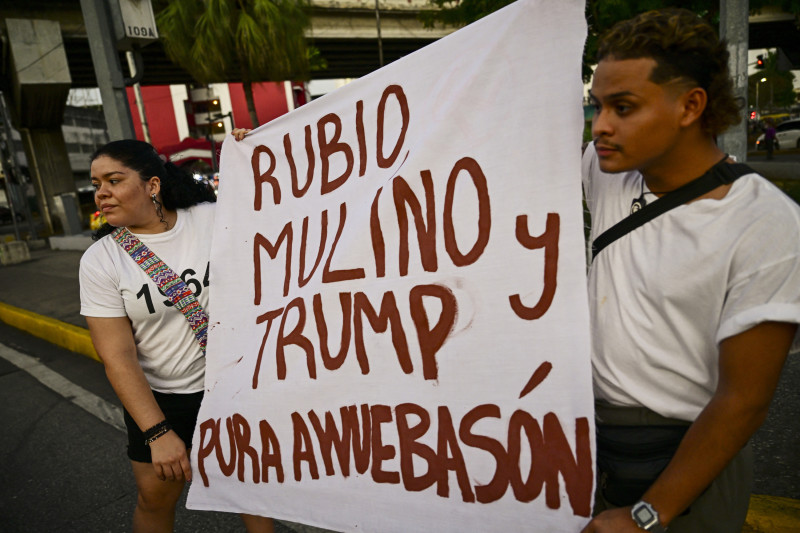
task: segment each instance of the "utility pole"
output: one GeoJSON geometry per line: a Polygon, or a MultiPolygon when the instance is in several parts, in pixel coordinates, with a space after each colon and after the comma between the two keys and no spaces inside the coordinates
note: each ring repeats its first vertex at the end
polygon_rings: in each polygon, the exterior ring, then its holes
{"type": "MultiPolygon", "coordinates": [[[[747,101],[748,62],[749,30],[749,0],[720,0],[720,34],[727,42],[727,47],[730,55],[729,66],[734,85],[735,94],[744,102],[744,110],[748,110],[747,101]]],[[[735,157],[740,162],[745,162],[747,155],[747,118],[743,116],[743,121],[738,125],[732,127],[718,139],[718,144],[722,150],[735,157]]]]}

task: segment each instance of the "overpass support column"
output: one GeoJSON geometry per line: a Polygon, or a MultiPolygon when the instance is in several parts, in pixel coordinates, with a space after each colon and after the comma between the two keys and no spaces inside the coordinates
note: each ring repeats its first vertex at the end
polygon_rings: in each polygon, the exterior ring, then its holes
{"type": "Polygon", "coordinates": [[[60,25],[57,21],[22,19],[7,19],[6,24],[12,65],[11,74],[12,88],[10,101],[12,121],[21,134],[43,221],[49,234],[64,232],[68,234],[81,232],[76,189],[61,128],[71,80],[61,35],[60,25]]]}

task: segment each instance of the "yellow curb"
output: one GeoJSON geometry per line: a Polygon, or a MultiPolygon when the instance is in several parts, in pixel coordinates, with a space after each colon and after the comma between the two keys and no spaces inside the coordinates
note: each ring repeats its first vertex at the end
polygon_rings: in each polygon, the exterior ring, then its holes
{"type": "Polygon", "coordinates": [[[0,302],[0,320],[11,326],[29,333],[68,350],[81,354],[102,362],[94,348],[88,330],[86,329],[0,302]]]}
{"type": "Polygon", "coordinates": [[[741,533],[795,533],[800,532],[800,500],[778,497],[752,494],[750,499],[750,503],[745,526],[741,533]]]}

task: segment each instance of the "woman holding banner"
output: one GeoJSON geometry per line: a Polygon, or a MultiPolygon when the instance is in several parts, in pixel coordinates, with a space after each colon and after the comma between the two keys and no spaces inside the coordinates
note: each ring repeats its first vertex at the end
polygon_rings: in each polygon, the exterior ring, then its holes
{"type": "Polygon", "coordinates": [[[238,141],[239,141],[243,140],[246,135],[250,133],[252,130],[244,128],[236,128],[231,131],[231,135],[238,141]]]}
{"type": "MultiPolygon", "coordinates": [[[[209,264],[216,197],[207,187],[171,163],[164,163],[150,144],[134,140],[120,140],[105,145],[91,156],[91,181],[95,189],[95,203],[109,221],[95,235],[96,242],[83,255],[80,268],[81,312],[86,318],[95,348],[105,366],[106,374],[123,405],[128,437],[128,453],[139,493],[133,519],[133,532],[165,532],[173,530],[176,505],[186,482],[193,478],[188,454],[204,390],[206,314],[208,308],[209,264]]],[[[249,532],[273,532],[273,524],[270,518],[241,515],[249,532]]]]}

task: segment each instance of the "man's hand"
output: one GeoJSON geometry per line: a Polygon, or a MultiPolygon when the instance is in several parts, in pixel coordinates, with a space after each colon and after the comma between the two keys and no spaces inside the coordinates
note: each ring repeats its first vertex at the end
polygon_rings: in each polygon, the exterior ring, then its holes
{"type": "Polygon", "coordinates": [[[162,436],[150,444],[153,467],[158,478],[163,481],[167,480],[171,481],[182,480],[191,481],[192,476],[190,463],[185,445],[183,441],[174,431],[170,430],[162,436]]]}
{"type": "Polygon", "coordinates": [[[596,516],[580,533],[641,533],[643,530],[636,525],[631,516],[631,507],[618,508],[605,511],[596,516]]]}

